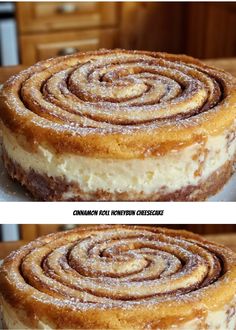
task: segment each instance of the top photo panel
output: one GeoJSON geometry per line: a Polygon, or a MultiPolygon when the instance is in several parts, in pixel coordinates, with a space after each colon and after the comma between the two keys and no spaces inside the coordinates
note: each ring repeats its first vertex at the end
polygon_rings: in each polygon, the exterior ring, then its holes
{"type": "Polygon", "coordinates": [[[140,2],[0,2],[0,201],[236,201],[236,176],[235,172],[236,142],[236,3],[140,2]]]}

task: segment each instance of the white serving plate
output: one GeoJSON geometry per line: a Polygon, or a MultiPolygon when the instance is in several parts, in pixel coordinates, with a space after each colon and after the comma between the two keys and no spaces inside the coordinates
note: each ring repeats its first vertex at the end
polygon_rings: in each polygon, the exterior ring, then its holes
{"type": "MultiPolygon", "coordinates": [[[[3,165],[1,155],[1,145],[0,147],[0,201],[32,201],[32,199],[25,189],[21,187],[22,186],[18,183],[10,179],[3,165]]],[[[236,172],[233,176],[220,192],[216,195],[210,198],[209,197],[209,201],[236,201],[236,172]]]]}

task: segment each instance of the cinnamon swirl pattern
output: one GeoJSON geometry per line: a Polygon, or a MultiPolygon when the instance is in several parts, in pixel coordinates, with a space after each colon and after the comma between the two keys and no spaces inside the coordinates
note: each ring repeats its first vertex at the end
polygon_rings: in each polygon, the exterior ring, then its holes
{"type": "Polygon", "coordinates": [[[229,74],[206,65],[195,59],[182,55],[137,51],[115,50],[102,50],[95,52],[81,53],[40,62],[8,80],[5,84],[0,97],[0,116],[2,120],[4,155],[4,163],[10,175],[26,187],[36,199],[47,200],[203,200],[218,191],[232,174],[236,147],[235,137],[236,97],[236,79],[229,74]]]}
{"type": "Polygon", "coordinates": [[[40,238],[12,253],[5,260],[0,270],[0,289],[3,315],[6,326],[11,329],[27,328],[54,329],[192,329],[236,329],[236,303],[235,299],[236,289],[236,255],[228,249],[205,240],[199,236],[188,232],[138,226],[90,226],[62,233],[54,234],[40,238]]]}

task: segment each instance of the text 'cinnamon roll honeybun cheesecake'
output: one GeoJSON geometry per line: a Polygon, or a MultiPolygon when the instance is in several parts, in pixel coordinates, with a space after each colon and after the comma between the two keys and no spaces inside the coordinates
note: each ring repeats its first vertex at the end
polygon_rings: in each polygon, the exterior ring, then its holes
{"type": "Polygon", "coordinates": [[[232,174],[236,148],[235,129],[236,107],[236,79],[226,72],[208,66],[193,58],[181,55],[140,51],[112,50],[101,50],[51,59],[38,63],[8,80],[2,90],[0,100],[0,116],[2,120],[4,164],[11,177],[17,180],[29,190],[36,199],[50,200],[203,200],[218,191],[232,174]]]}
{"type": "Polygon", "coordinates": [[[12,253],[5,259],[0,271],[0,296],[4,323],[7,329],[138,329],[217,330],[233,330],[236,326],[236,254],[227,248],[208,241],[190,232],[138,226],[110,226],[83,227],[75,230],[48,235],[38,239],[12,253]]]}

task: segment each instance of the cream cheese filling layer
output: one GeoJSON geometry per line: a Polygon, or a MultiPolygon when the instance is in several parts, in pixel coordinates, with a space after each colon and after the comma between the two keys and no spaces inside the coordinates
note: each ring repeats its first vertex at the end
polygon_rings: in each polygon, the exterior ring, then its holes
{"type": "Polygon", "coordinates": [[[229,160],[233,158],[236,151],[236,138],[230,141],[228,131],[218,136],[212,136],[203,144],[196,143],[181,150],[171,152],[163,156],[149,158],[124,160],[117,159],[101,159],[66,153],[62,154],[56,154],[41,145],[38,146],[38,151],[33,153],[26,150],[18,143],[16,137],[9,131],[4,128],[3,135],[3,145],[9,157],[18,164],[26,171],[32,169],[40,174],[64,179],[69,183],[77,183],[82,190],[87,193],[100,190],[112,193],[132,192],[150,194],[159,191],[169,193],[190,185],[197,185],[200,181],[205,179],[229,160]]]}

